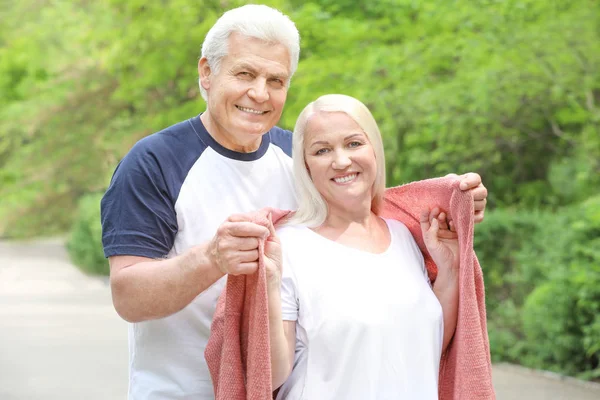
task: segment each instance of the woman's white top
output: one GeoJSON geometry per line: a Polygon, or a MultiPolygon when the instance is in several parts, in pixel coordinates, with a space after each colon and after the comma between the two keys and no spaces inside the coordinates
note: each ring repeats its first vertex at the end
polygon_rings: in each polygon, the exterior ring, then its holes
{"type": "Polygon", "coordinates": [[[391,234],[391,244],[384,253],[375,254],[348,247],[327,239],[305,227],[287,226],[278,230],[283,250],[282,303],[284,320],[296,321],[296,351],[293,371],[280,390],[277,399],[296,400],[381,400],[390,399],[433,400],[438,398],[437,384],[443,337],[443,319],[441,306],[431,289],[424,266],[423,256],[406,226],[395,220],[386,220],[391,234]]]}

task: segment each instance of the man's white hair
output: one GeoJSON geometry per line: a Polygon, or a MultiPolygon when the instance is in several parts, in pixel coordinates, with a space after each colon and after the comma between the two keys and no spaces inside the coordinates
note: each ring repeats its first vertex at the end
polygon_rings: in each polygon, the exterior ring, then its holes
{"type": "Polygon", "coordinates": [[[328,214],[327,204],[313,183],[306,165],[304,146],[307,125],[312,117],[319,113],[343,112],[353,119],[365,133],[373,148],[376,160],[377,171],[373,187],[373,194],[371,210],[379,216],[383,206],[383,197],[386,183],[385,158],[382,139],[377,123],[368,108],[361,102],[353,97],[337,94],[330,94],[322,96],[306,106],[299,116],[294,129],[292,150],[293,166],[295,177],[295,183],[299,206],[297,211],[288,223],[307,226],[311,228],[316,228],[324,223],[328,214]]]}
{"type": "MultiPolygon", "coordinates": [[[[232,9],[224,13],[209,30],[203,43],[200,56],[206,58],[213,73],[218,73],[222,58],[228,54],[228,39],[233,32],[237,32],[245,36],[262,40],[269,43],[280,43],[287,48],[290,58],[290,80],[297,68],[300,50],[300,38],[298,30],[291,19],[279,11],[268,6],[251,4],[232,9]]],[[[206,100],[208,96],[199,79],[199,86],[202,97],[206,100]]]]}

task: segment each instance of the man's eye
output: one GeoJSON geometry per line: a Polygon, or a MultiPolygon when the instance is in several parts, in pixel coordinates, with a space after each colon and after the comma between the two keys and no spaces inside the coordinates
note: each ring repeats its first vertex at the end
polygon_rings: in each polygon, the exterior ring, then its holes
{"type": "Polygon", "coordinates": [[[239,73],[238,72],[238,76],[246,77],[250,77],[252,75],[249,72],[243,71],[239,73]]]}

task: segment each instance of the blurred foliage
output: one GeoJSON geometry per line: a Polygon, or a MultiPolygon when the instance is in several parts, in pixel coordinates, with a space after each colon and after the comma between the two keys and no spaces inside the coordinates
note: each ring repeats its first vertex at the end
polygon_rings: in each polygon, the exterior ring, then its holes
{"type": "MultiPolygon", "coordinates": [[[[554,207],[582,200],[597,192],[600,182],[600,4],[595,1],[490,0],[464,1],[429,0],[341,1],[323,0],[311,2],[284,0],[267,2],[292,16],[302,35],[301,63],[293,81],[281,126],[291,128],[302,107],[323,93],[340,92],[356,96],[371,107],[385,137],[389,185],[446,173],[476,170],[482,175],[490,192],[490,206],[554,207]]],[[[159,2],[125,0],[37,2],[9,0],[1,12],[0,52],[0,235],[15,236],[50,233],[66,229],[74,218],[70,210],[84,193],[105,188],[116,163],[137,139],[202,111],[204,106],[198,94],[196,64],[204,35],[221,12],[244,2],[174,0],[159,2]]]]}
{"type": "MultiPolygon", "coordinates": [[[[291,86],[281,126],[290,129],[302,108],[321,94],[336,92],[355,96],[370,106],[384,135],[389,186],[452,172],[479,171],[490,193],[486,222],[477,228],[476,244],[486,276],[491,340],[495,359],[505,359],[572,373],[596,371],[600,338],[597,283],[598,259],[592,249],[598,249],[597,197],[600,192],[600,3],[593,0],[314,0],[274,0],[264,2],[286,12],[296,23],[303,37],[300,64],[291,86]]],[[[98,238],[97,195],[105,188],[118,161],[138,139],[205,110],[197,88],[197,62],[203,37],[223,10],[242,5],[244,1],[186,0],[147,1],[135,0],[62,1],[4,0],[0,11],[0,237],[40,236],[66,231],[74,223],[69,246],[74,259],[98,272],[104,267],[96,248],[98,238]]]]}
{"type": "Polygon", "coordinates": [[[572,250],[564,256],[561,264],[555,264],[547,281],[535,288],[525,301],[522,317],[525,336],[528,347],[523,360],[526,364],[543,366],[548,369],[595,378],[600,378],[600,195],[588,200],[579,207],[572,210],[570,224],[566,226],[573,234],[567,236],[547,237],[548,241],[552,240],[566,244],[572,250]]]}
{"type": "Polygon", "coordinates": [[[489,321],[488,329],[493,360],[518,362],[531,367],[540,368],[576,375],[585,378],[600,378],[600,196],[595,196],[580,204],[568,206],[555,212],[510,211],[498,209],[489,213],[484,224],[478,226],[475,238],[475,247],[484,271],[489,321]]]}
{"type": "Polygon", "coordinates": [[[72,261],[87,273],[97,275],[109,275],[109,266],[107,260],[104,256],[102,244],[102,231],[100,223],[100,201],[103,195],[95,193],[83,196],[80,200],[78,205],[77,212],[67,245],[67,249],[72,261]]]}

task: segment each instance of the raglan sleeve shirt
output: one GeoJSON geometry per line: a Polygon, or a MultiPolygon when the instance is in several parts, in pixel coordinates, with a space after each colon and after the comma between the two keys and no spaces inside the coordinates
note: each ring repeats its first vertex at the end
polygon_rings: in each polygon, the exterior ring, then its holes
{"type": "Polygon", "coordinates": [[[177,219],[173,200],[168,189],[166,172],[160,164],[161,156],[151,149],[162,149],[151,141],[161,141],[159,135],[140,140],[121,161],[114,172],[111,182],[101,202],[102,240],[106,257],[121,255],[127,255],[154,258],[166,257],[172,247],[177,230],[177,219]]]}

